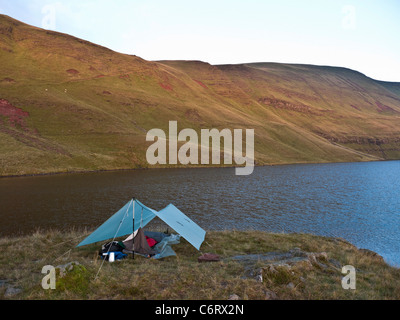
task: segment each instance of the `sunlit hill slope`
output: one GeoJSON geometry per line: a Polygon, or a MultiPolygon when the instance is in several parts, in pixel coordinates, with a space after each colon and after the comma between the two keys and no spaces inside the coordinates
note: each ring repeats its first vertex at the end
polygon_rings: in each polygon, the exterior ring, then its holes
{"type": "Polygon", "coordinates": [[[268,63],[255,63],[235,65],[213,65],[197,61],[147,61],[136,56],[121,54],[95,44],[67,35],[30,26],[0,14],[0,175],[14,175],[93,170],[149,167],[145,154],[150,142],[146,142],[146,132],[153,128],[160,128],[168,132],[168,121],[177,120],[179,129],[192,128],[198,132],[202,129],[255,129],[255,156],[257,164],[270,164],[400,159],[400,84],[376,81],[356,71],[333,67],[268,63]]]}

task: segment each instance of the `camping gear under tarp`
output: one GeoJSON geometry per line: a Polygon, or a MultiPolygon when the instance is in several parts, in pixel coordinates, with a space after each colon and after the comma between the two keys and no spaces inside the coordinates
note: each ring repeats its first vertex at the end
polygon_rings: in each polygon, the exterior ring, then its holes
{"type": "Polygon", "coordinates": [[[144,255],[148,255],[152,256],[156,254],[156,252],[152,249],[148,243],[142,228],[140,228],[135,232],[135,236],[134,237],[132,233],[127,239],[126,238],[123,242],[127,251],[133,251],[144,255]]]}
{"type": "Polygon", "coordinates": [[[76,246],[78,247],[97,242],[124,236],[131,235],[125,241],[125,246],[131,240],[132,242],[136,241],[137,233],[140,232],[141,247],[144,247],[144,252],[149,249],[156,253],[156,256],[160,256],[160,252],[165,251],[167,245],[178,243],[181,235],[198,250],[205,238],[206,232],[172,204],[159,211],[149,208],[136,199],[132,199],[91,234],[76,246]],[[172,235],[163,239],[156,244],[154,248],[146,247],[145,235],[139,230],[145,227],[154,217],[158,217],[178,233],[179,236],[172,235]],[[129,239],[131,236],[133,240],[129,239]]]}
{"type": "Polygon", "coordinates": [[[134,252],[145,256],[149,256],[155,259],[165,258],[169,256],[176,255],[174,250],[172,249],[171,245],[180,243],[180,235],[170,234],[169,235],[161,232],[156,232],[142,231],[142,228],[140,228],[135,232],[135,236],[131,235],[123,241],[125,248],[124,252],[128,253],[132,253],[134,248],[134,252]],[[149,243],[148,237],[156,242],[155,246],[150,246],[149,243]]]}

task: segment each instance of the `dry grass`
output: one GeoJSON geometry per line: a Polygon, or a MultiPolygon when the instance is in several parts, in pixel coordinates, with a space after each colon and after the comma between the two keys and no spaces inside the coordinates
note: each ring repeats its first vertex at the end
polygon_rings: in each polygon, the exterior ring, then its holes
{"type": "Polygon", "coordinates": [[[138,256],[113,263],[102,263],[97,254],[100,243],[79,248],[73,248],[86,232],[74,230],[66,233],[55,231],[38,232],[27,237],[1,239],[0,244],[3,250],[0,260],[0,280],[8,280],[7,284],[23,290],[18,294],[10,297],[5,295],[7,286],[0,287],[0,295],[5,299],[54,300],[95,300],[99,299],[172,300],[224,300],[234,293],[242,299],[261,300],[274,298],[285,299],[400,299],[400,271],[387,265],[378,259],[361,252],[349,243],[333,239],[301,234],[273,234],[253,231],[243,232],[236,231],[208,232],[202,247],[202,252],[212,252],[221,255],[221,261],[210,263],[200,263],[196,260],[201,254],[183,239],[180,244],[173,246],[178,256],[157,260],[151,260],[138,256]],[[257,281],[254,276],[249,276],[249,270],[244,264],[226,258],[238,255],[281,251],[285,252],[297,247],[306,252],[326,252],[329,261],[336,261],[336,267],[325,260],[326,268],[301,263],[292,268],[276,267],[274,272],[269,272],[267,266],[261,260],[253,265],[252,270],[263,270],[263,282],[257,281]],[[48,265],[59,266],[76,260],[80,265],[64,277],[57,276],[57,285],[55,290],[44,290],[40,285],[44,276],[41,272],[43,266],[48,265]],[[357,270],[357,290],[344,290],[341,286],[342,273],[340,267],[349,264],[354,265],[357,270]]]}

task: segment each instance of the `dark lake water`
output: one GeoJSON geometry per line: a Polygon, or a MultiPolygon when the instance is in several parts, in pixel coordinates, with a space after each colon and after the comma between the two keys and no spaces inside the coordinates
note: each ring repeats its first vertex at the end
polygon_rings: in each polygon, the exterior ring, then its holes
{"type": "Polygon", "coordinates": [[[341,237],[361,248],[366,248],[378,252],[390,264],[400,266],[400,161],[379,162],[293,165],[257,167],[251,176],[236,176],[233,168],[169,169],[159,169],[13,178],[0,178],[0,236],[31,233],[37,229],[81,227],[93,228],[99,225],[134,197],[153,209],[159,210],[172,203],[206,230],[249,229],[284,233],[298,232],[341,237]]]}

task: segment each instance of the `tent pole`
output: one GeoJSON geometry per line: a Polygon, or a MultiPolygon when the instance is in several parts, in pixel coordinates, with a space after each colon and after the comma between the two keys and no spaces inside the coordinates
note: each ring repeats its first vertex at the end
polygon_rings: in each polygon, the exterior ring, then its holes
{"type": "Polygon", "coordinates": [[[132,259],[134,260],[135,251],[134,242],[135,234],[134,236],[134,231],[135,215],[135,198],[134,196],[132,200],[133,210],[133,237],[132,242],[133,240],[132,251],[132,259]]]}

